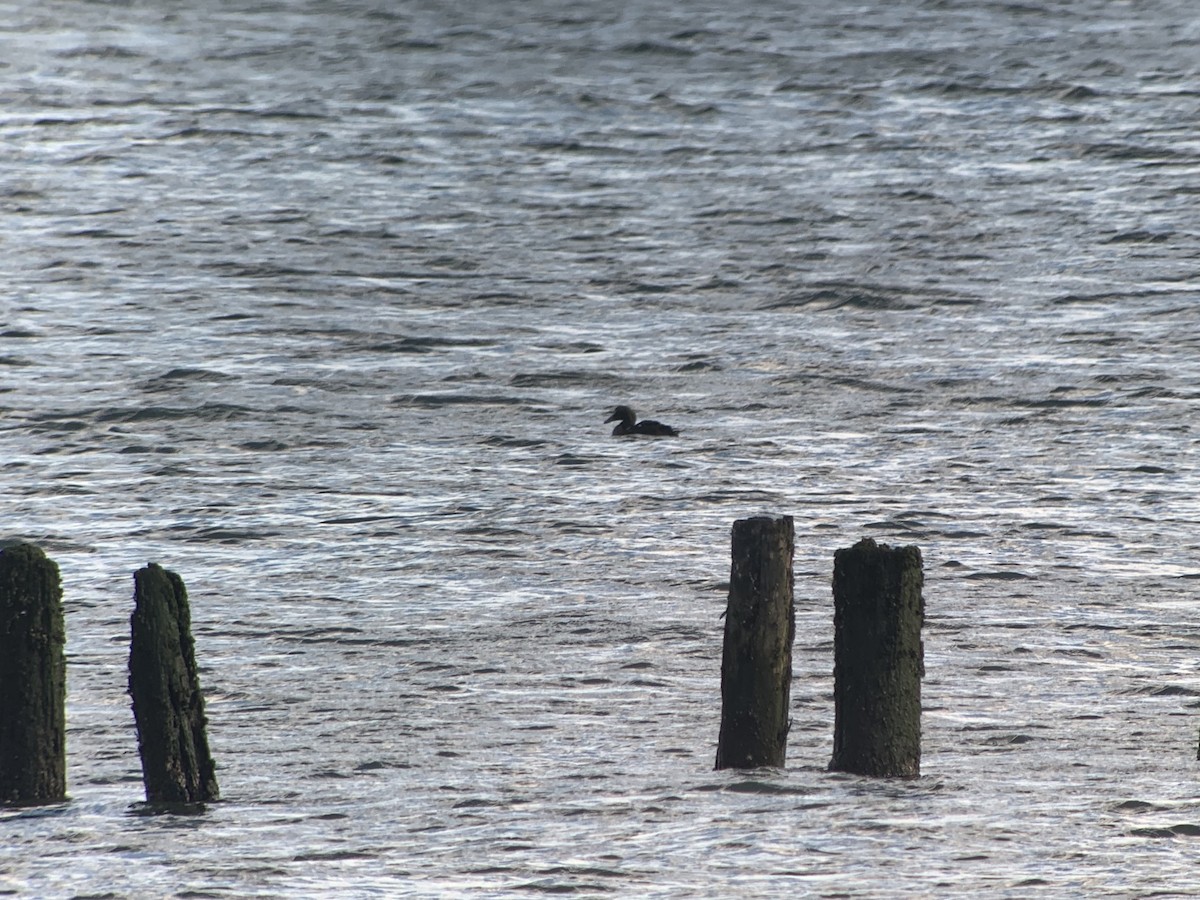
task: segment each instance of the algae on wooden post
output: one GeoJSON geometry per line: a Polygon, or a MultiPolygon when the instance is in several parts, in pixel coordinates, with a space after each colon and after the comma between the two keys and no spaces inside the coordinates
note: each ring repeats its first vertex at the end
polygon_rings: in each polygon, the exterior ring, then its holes
{"type": "Polygon", "coordinates": [[[131,618],[131,640],[129,686],[137,728],[147,801],[192,803],[218,799],[215,765],[209,753],[203,700],[196,667],[188,601],[183,581],[178,575],[153,563],[135,573],[135,610],[131,618]]]}
{"type": "Polygon", "coordinates": [[[721,674],[722,710],[716,769],[784,765],[788,730],[794,632],[793,570],[794,528],[792,516],[762,517],[738,520],[733,524],[731,579],[726,613],[721,674]]]}
{"type": "Polygon", "coordinates": [[[65,728],[65,632],[60,577],[57,565],[35,545],[22,543],[0,550],[0,803],[34,805],[64,801],[66,793],[65,728]]]}
{"type": "Polygon", "coordinates": [[[922,559],[917,546],[891,548],[866,538],[853,547],[836,551],[833,576],[835,643],[835,732],[831,769],[872,776],[918,777],[920,771],[921,741],[921,682],[924,672],[921,632],[924,616],[922,559]]]}

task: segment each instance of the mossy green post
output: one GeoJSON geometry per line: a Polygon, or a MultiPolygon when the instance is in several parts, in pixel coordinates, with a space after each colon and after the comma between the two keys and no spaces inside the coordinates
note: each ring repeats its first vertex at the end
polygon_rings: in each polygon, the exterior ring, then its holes
{"type": "Polygon", "coordinates": [[[921,681],[924,671],[921,631],[924,617],[922,559],[917,546],[891,548],[866,538],[853,547],[835,552],[833,583],[835,646],[835,715],[834,748],[830,769],[877,777],[917,777],[920,773],[921,741],[921,681]]]}
{"type": "Polygon", "coordinates": [[[153,563],[135,573],[135,609],[131,618],[131,647],[129,663],[129,686],[137,729],[147,802],[156,803],[195,803],[219,799],[214,763],[209,753],[204,705],[196,667],[188,601],[184,583],[178,575],[153,563]]]}
{"type": "Polygon", "coordinates": [[[793,569],[794,525],[791,516],[769,517],[763,516],[735,521],[732,531],[732,567],[725,623],[721,678],[722,710],[716,769],[784,766],[788,731],[794,631],[793,569]]]}
{"type": "Polygon", "coordinates": [[[59,567],[35,545],[22,543],[0,550],[0,804],[35,805],[62,802],[66,796],[65,722],[65,631],[59,567]]]}

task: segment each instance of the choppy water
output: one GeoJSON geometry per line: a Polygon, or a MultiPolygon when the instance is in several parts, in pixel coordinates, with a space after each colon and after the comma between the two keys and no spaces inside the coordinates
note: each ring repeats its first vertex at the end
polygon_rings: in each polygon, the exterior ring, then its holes
{"type": "Polygon", "coordinates": [[[638,3],[128,2],[0,2],[0,450],[4,538],[35,540],[62,566],[69,630],[69,804],[0,814],[0,891],[28,897],[592,895],[643,896],[1183,896],[1197,893],[1200,504],[1197,500],[1200,16],[1185,2],[756,4],[638,3]],[[923,777],[909,783],[827,774],[832,738],[831,554],[864,536],[922,547],[928,583],[923,777]],[[798,620],[788,769],[713,773],[730,522],[763,511],[796,516],[798,620]],[[154,559],[188,582],[223,801],[192,817],[142,815],[139,763],[124,684],[133,570],[154,559]],[[613,440],[602,421],[618,401],[683,429],[680,440],[613,440]]]}

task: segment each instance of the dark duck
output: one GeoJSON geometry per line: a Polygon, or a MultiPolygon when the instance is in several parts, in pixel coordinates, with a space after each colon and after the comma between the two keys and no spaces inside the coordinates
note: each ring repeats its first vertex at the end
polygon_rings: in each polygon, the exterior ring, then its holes
{"type": "Polygon", "coordinates": [[[605,422],[618,422],[612,432],[613,436],[639,435],[662,436],[678,436],[678,431],[671,426],[652,420],[636,421],[636,415],[633,409],[625,405],[621,405],[616,407],[611,416],[605,422]]]}

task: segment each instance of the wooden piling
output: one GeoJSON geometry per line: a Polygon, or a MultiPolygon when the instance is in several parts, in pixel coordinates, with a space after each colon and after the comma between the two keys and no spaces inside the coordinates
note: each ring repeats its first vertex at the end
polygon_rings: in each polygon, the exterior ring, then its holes
{"type": "Polygon", "coordinates": [[[794,526],[792,516],[761,517],[736,520],[732,529],[732,565],[725,624],[721,677],[722,713],[715,769],[783,766],[785,762],[792,672],[791,654],[795,631],[793,589],[794,526]]]}
{"type": "Polygon", "coordinates": [[[65,632],[59,567],[37,547],[23,542],[0,550],[0,804],[37,805],[61,802],[66,796],[65,723],[65,632]]]}
{"type": "Polygon", "coordinates": [[[131,647],[129,663],[129,687],[137,729],[147,802],[156,803],[196,803],[219,799],[214,763],[209,753],[203,697],[200,688],[190,627],[190,610],[184,583],[178,575],[153,563],[135,572],[135,609],[131,618],[131,647]]]}
{"type": "Polygon", "coordinates": [[[833,583],[835,640],[835,732],[831,769],[878,777],[916,777],[920,774],[921,736],[921,682],[924,672],[921,632],[924,617],[922,560],[919,548],[911,546],[893,548],[865,538],[853,547],[835,552],[833,583]]]}

